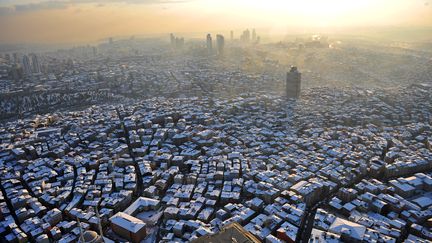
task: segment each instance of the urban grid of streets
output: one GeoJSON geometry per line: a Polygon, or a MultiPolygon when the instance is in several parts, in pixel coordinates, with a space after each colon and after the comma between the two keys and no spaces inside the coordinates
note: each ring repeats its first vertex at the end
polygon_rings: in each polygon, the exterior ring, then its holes
{"type": "MultiPolygon", "coordinates": [[[[40,88],[35,92],[4,77],[2,85],[11,91],[2,93],[1,107],[5,120],[0,129],[0,238],[13,242],[61,242],[109,240],[117,241],[176,242],[189,241],[219,232],[223,227],[235,222],[264,242],[356,242],[429,242],[432,238],[432,86],[427,82],[389,87],[305,87],[299,100],[287,99],[283,96],[284,81],[278,81],[276,73],[249,73],[220,61],[195,63],[208,58],[181,55],[182,61],[154,55],[123,58],[104,58],[104,65],[97,67],[95,60],[81,63],[66,62],[45,69],[47,73],[31,75],[40,88]],[[158,91],[166,97],[152,97],[149,93],[158,91]],[[168,67],[180,64],[181,68],[174,70],[168,67]]],[[[276,68],[281,65],[266,59],[267,65],[259,68],[276,68]]]]}

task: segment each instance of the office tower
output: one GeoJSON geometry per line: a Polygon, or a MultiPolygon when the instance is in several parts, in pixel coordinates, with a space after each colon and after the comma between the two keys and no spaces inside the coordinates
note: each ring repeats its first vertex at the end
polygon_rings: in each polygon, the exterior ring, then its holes
{"type": "Polygon", "coordinates": [[[232,31],[230,31],[230,40],[233,41],[234,39],[234,32],[232,31]]]}
{"type": "Polygon", "coordinates": [[[252,31],[252,42],[255,42],[256,40],[256,32],[254,28],[252,31]]]}
{"type": "Polygon", "coordinates": [[[175,43],[176,45],[175,41],[175,37],[173,33],[170,33],[170,43],[172,47],[175,47],[175,43]]]}
{"type": "Polygon", "coordinates": [[[16,82],[18,82],[22,77],[22,68],[17,64],[13,64],[10,70],[9,74],[12,79],[16,82]]]}
{"type": "Polygon", "coordinates": [[[13,61],[14,63],[18,63],[19,62],[18,55],[17,53],[13,53],[13,61]]]}
{"type": "Polygon", "coordinates": [[[224,50],[224,46],[225,44],[223,35],[218,34],[216,37],[217,39],[217,46],[218,54],[221,55],[223,54],[224,50]]]}
{"type": "Polygon", "coordinates": [[[206,41],[207,50],[210,55],[212,52],[212,39],[211,34],[207,34],[206,41]]]}
{"type": "Polygon", "coordinates": [[[110,37],[109,40],[109,44],[113,44],[114,41],[112,37],[110,37]]]}
{"type": "Polygon", "coordinates": [[[94,45],[92,48],[93,54],[93,56],[96,56],[97,54],[97,49],[94,45]]]}
{"type": "Polygon", "coordinates": [[[295,99],[299,98],[300,94],[301,84],[301,73],[299,72],[298,71],[297,67],[292,66],[290,70],[287,74],[286,81],[286,94],[287,98],[295,98],[295,99]]]}
{"type": "Polygon", "coordinates": [[[250,42],[250,31],[247,29],[245,32],[245,38],[246,42],[250,42]]]}
{"type": "Polygon", "coordinates": [[[243,32],[240,39],[241,39],[241,41],[246,43],[250,42],[250,31],[247,29],[244,31],[243,32]]]}
{"type": "Polygon", "coordinates": [[[5,53],[5,58],[8,62],[9,64],[11,62],[11,58],[9,53],[7,53],[6,55],[5,53]]]}
{"type": "Polygon", "coordinates": [[[32,69],[33,73],[40,73],[41,71],[39,60],[36,54],[32,54],[31,57],[32,55],[32,69]]]}
{"type": "Polygon", "coordinates": [[[32,73],[32,69],[30,64],[30,60],[28,56],[26,55],[24,55],[22,61],[24,71],[25,75],[31,75],[32,73]]]}

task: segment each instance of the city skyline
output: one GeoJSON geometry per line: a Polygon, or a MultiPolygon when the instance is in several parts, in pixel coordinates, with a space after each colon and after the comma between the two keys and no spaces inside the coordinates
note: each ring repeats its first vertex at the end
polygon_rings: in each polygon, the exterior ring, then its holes
{"type": "Polygon", "coordinates": [[[267,35],[282,35],[294,31],[317,30],[328,31],[358,27],[381,27],[385,26],[400,27],[431,27],[432,19],[432,8],[427,0],[405,1],[401,0],[393,1],[386,0],[374,1],[343,1],[339,0],[321,1],[312,0],[304,1],[287,1],[273,0],[264,2],[260,1],[234,1],[192,0],[174,1],[168,0],[160,1],[120,0],[102,1],[96,0],[64,1],[18,1],[2,0],[0,4],[0,29],[3,33],[0,37],[0,43],[77,43],[94,42],[114,36],[155,35],[160,35],[164,33],[187,33],[242,29],[252,25],[259,29],[266,29],[267,35]]]}

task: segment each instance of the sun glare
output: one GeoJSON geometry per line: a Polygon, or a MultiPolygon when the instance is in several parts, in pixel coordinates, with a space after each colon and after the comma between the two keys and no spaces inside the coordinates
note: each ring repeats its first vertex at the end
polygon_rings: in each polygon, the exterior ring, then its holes
{"type": "MultiPolygon", "coordinates": [[[[261,23],[263,25],[267,24],[274,25],[288,25],[292,24],[313,25],[333,25],[340,26],[365,23],[369,24],[377,23],[384,18],[389,18],[393,20],[397,15],[402,13],[407,4],[400,0],[391,1],[387,0],[365,0],[361,1],[349,0],[329,0],[325,1],[319,0],[305,0],[301,1],[281,0],[239,0],[235,1],[231,0],[221,0],[217,1],[211,0],[207,0],[195,3],[195,6],[199,6],[194,11],[213,13],[219,14],[223,17],[228,17],[232,15],[239,18],[244,18],[261,23]]],[[[405,14],[408,14],[405,9],[405,14]]]]}

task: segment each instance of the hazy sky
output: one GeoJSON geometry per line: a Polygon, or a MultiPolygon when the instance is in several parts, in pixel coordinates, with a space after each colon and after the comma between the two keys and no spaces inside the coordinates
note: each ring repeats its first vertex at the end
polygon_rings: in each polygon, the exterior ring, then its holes
{"type": "Polygon", "coordinates": [[[359,26],[432,26],[432,0],[275,0],[20,0],[0,0],[0,42],[5,43],[23,42],[56,43],[93,42],[112,36],[124,36],[167,33],[172,32],[201,32],[239,29],[248,27],[265,28],[271,32],[282,34],[289,29],[309,27],[322,28],[359,26]]]}

